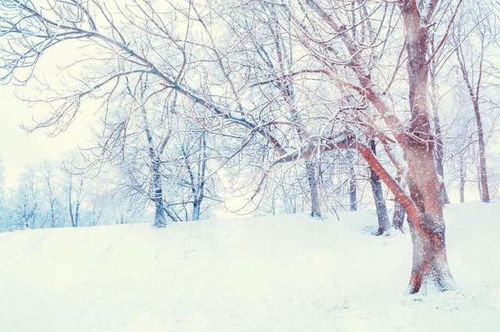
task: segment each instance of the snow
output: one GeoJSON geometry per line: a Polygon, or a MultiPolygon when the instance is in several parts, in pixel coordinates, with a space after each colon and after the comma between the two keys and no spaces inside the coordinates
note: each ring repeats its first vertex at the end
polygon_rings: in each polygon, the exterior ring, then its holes
{"type": "Polygon", "coordinates": [[[165,229],[154,229],[146,224],[117,225],[88,228],[31,230],[0,234],[0,332],[62,331],[147,331],[315,331],[497,331],[500,324],[500,224],[497,217],[500,213],[500,203],[449,205],[446,210],[449,260],[459,288],[455,292],[411,296],[404,293],[411,264],[411,245],[409,235],[396,233],[390,236],[377,237],[370,235],[367,227],[376,226],[375,212],[369,211],[341,214],[341,222],[333,218],[313,222],[305,216],[287,216],[209,220],[204,222],[171,224],[165,229]]]}

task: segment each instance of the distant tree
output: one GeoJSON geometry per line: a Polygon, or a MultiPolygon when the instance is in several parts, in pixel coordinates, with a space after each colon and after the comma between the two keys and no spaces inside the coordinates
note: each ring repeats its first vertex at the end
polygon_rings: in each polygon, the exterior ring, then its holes
{"type": "Polygon", "coordinates": [[[34,228],[41,227],[42,221],[40,218],[41,207],[39,189],[36,182],[34,169],[30,167],[22,174],[14,198],[15,202],[14,213],[14,218],[15,228],[34,228]]]}
{"type": "Polygon", "coordinates": [[[80,175],[67,174],[66,179],[65,191],[67,198],[67,209],[69,218],[73,227],[79,227],[81,224],[82,208],[82,204],[84,196],[84,178],[80,175]]]}

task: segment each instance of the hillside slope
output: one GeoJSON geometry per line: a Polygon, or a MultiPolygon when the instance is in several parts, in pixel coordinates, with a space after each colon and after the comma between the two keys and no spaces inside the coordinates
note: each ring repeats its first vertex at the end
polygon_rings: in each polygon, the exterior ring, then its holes
{"type": "Polygon", "coordinates": [[[459,288],[457,292],[411,296],[404,294],[411,266],[411,245],[409,235],[398,234],[388,237],[376,237],[368,234],[365,227],[376,224],[374,213],[367,211],[342,214],[340,222],[333,218],[320,222],[314,222],[303,216],[288,216],[207,221],[196,223],[177,223],[159,231],[145,224],[123,225],[90,228],[25,231],[0,234],[0,332],[62,331],[131,331],[256,331],[261,332],[288,331],[497,331],[500,324],[500,224],[500,204],[470,203],[446,207],[450,264],[459,288]]]}

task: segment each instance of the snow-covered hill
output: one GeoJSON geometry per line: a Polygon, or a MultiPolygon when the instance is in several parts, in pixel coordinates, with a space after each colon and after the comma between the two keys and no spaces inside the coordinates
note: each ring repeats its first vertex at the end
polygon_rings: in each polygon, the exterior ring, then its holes
{"type": "Polygon", "coordinates": [[[0,234],[0,332],[65,331],[75,332],[118,331],[150,332],[165,331],[256,331],[261,332],[284,331],[499,331],[500,321],[500,204],[469,203],[447,207],[449,259],[459,288],[459,292],[410,296],[404,293],[411,266],[411,246],[409,235],[395,234],[389,237],[374,237],[365,228],[376,223],[374,214],[368,211],[342,214],[340,222],[333,218],[320,222],[314,222],[303,216],[288,216],[226,220],[213,220],[196,223],[177,223],[159,231],[145,224],[123,225],[90,228],[25,231],[0,234]]]}

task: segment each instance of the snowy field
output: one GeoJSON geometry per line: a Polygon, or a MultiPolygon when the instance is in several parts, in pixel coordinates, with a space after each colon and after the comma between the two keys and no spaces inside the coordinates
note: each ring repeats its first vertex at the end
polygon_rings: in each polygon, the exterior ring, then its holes
{"type": "Polygon", "coordinates": [[[374,213],[367,211],[341,214],[341,222],[333,218],[314,223],[303,216],[288,216],[223,220],[173,224],[165,229],[157,230],[146,224],[123,225],[73,229],[32,230],[0,234],[0,332],[65,331],[75,332],[114,331],[257,331],[262,332],[285,331],[500,331],[500,204],[470,204],[447,206],[448,246],[450,263],[458,285],[457,292],[411,296],[404,293],[409,276],[411,260],[411,244],[408,234],[394,234],[389,237],[376,237],[368,234],[367,226],[376,224],[374,213]]]}

